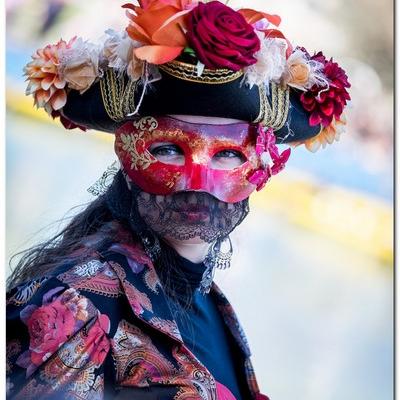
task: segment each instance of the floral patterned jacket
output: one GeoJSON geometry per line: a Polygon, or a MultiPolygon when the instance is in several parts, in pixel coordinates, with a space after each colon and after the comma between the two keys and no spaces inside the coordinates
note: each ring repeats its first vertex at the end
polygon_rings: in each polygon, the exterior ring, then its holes
{"type": "MultiPolygon", "coordinates": [[[[51,275],[27,283],[12,290],[7,297],[7,388],[8,398],[19,399],[88,399],[231,400],[235,400],[196,358],[183,343],[179,330],[169,311],[160,281],[151,262],[140,246],[126,239],[129,235],[120,228],[119,239],[104,251],[97,252],[88,260],[81,264],[66,263],[53,271],[51,275]]],[[[230,304],[214,283],[210,293],[215,297],[219,309],[242,354],[244,371],[253,400],[269,399],[260,394],[250,360],[250,353],[245,336],[230,304]]]]}

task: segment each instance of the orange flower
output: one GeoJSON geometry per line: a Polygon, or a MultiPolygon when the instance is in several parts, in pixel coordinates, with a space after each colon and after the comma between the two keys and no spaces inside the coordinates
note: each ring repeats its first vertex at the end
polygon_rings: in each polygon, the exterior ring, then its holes
{"type": "Polygon", "coordinates": [[[36,107],[44,107],[47,112],[51,114],[52,110],[59,110],[65,105],[67,98],[65,89],[66,82],[59,73],[60,56],[63,51],[71,47],[76,38],[72,38],[68,43],[63,40],[54,45],[48,45],[44,48],[38,50],[32,57],[33,60],[24,68],[24,72],[29,82],[26,91],[27,96],[32,93],[36,107]]]}
{"type": "Polygon", "coordinates": [[[84,60],[76,61],[74,63],[70,63],[66,65],[63,71],[63,75],[65,79],[68,83],[69,88],[80,91],[81,94],[88,90],[98,76],[98,69],[97,65],[92,62],[88,59],[84,60]]]}
{"type": "Polygon", "coordinates": [[[307,149],[312,152],[316,152],[320,147],[325,148],[326,144],[331,144],[335,141],[339,141],[341,134],[345,131],[346,120],[343,114],[340,120],[335,120],[328,126],[322,129],[319,134],[313,137],[302,142],[298,142],[291,144],[295,147],[299,145],[304,144],[307,149]]]}
{"type": "Polygon", "coordinates": [[[176,58],[188,44],[184,33],[186,29],[186,15],[190,12],[194,5],[191,0],[142,0],[139,7],[132,4],[126,4],[122,6],[133,11],[133,14],[127,10],[127,15],[130,20],[129,25],[126,29],[127,33],[131,38],[144,44],[144,46],[134,49],[135,57],[153,64],[163,64],[176,58]]]}
{"type": "Polygon", "coordinates": [[[295,86],[301,86],[307,84],[309,78],[310,68],[306,63],[294,63],[290,65],[289,66],[289,73],[291,78],[289,82],[289,85],[295,86]]]}
{"type": "Polygon", "coordinates": [[[304,52],[298,49],[297,48],[290,56],[287,60],[287,64],[286,69],[282,77],[282,84],[291,86],[300,90],[305,90],[313,85],[310,81],[311,68],[307,59],[304,52]]]}

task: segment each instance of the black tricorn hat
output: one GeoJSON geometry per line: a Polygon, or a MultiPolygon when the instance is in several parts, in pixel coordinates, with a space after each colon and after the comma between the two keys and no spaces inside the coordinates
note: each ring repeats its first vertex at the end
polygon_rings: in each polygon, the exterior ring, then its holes
{"type": "Polygon", "coordinates": [[[112,133],[126,122],[148,115],[154,116],[175,114],[232,118],[247,121],[251,123],[260,123],[267,127],[273,127],[278,143],[286,143],[303,141],[317,135],[321,129],[321,125],[313,126],[309,124],[309,114],[302,106],[298,92],[290,87],[283,88],[274,83],[260,86],[256,85],[250,87],[244,80],[242,71],[237,72],[226,69],[205,69],[199,77],[195,65],[178,61],[174,61],[158,67],[159,75],[158,79],[146,85],[144,79],[134,81],[123,74],[119,75],[112,69],[107,69],[102,77],[85,92],[81,94],[75,90],[69,90],[66,104],[61,113],[69,120],[84,127],[112,133]]]}

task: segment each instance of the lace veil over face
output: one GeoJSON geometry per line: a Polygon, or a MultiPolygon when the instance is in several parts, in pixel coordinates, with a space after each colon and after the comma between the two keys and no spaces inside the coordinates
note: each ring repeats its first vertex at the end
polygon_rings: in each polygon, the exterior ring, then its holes
{"type": "Polygon", "coordinates": [[[145,249],[150,258],[160,267],[169,270],[171,266],[171,260],[165,265],[165,257],[161,256],[163,245],[159,243],[158,237],[167,240],[171,238],[182,241],[198,238],[211,245],[204,261],[205,269],[200,284],[200,292],[204,294],[210,291],[214,276],[215,268],[224,269],[229,268],[233,250],[229,235],[243,220],[249,212],[248,198],[235,203],[226,203],[217,199],[207,192],[184,191],[165,196],[149,194],[132,185],[132,206],[130,218],[131,222],[137,229],[145,249]],[[229,245],[228,251],[222,251],[222,246],[226,241],[229,245]]]}
{"type": "Polygon", "coordinates": [[[197,237],[206,242],[211,243],[220,238],[228,236],[243,220],[247,215],[249,211],[248,199],[243,200],[235,203],[226,203],[217,199],[210,194],[205,192],[186,191],[180,192],[165,196],[146,193],[137,188],[133,188],[133,198],[132,219],[135,221],[141,220],[148,228],[162,238],[169,237],[179,240],[186,240],[197,237]]]}

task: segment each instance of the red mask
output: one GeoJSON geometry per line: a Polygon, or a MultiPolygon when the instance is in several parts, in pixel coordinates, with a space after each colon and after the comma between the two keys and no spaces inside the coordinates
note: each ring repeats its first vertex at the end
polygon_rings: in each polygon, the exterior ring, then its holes
{"type": "Polygon", "coordinates": [[[248,181],[248,176],[259,167],[259,159],[256,153],[257,124],[239,123],[221,125],[184,122],[170,117],[145,117],[137,121],[129,121],[116,131],[115,149],[124,170],[132,180],[136,184],[145,192],[161,195],[167,195],[175,192],[188,190],[208,192],[220,200],[229,203],[234,203],[245,199],[256,189],[256,185],[248,181]],[[179,147],[182,153],[183,165],[168,164],[160,161],[149,152],[151,145],[159,142],[170,143],[179,147]],[[214,168],[212,161],[216,154],[232,150],[241,154],[242,160],[240,165],[230,169],[218,169],[214,168]]]}

